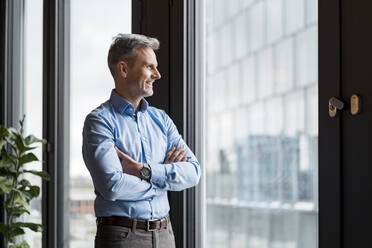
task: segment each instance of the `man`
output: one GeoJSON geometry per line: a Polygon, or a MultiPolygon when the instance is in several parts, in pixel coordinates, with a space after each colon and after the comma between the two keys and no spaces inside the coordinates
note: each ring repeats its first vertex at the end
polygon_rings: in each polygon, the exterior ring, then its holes
{"type": "Polygon", "coordinates": [[[164,111],[150,106],[144,98],[153,95],[153,83],[162,77],[157,69],[157,62],[155,52],[159,47],[159,43],[157,39],[135,34],[120,34],[115,37],[108,54],[108,64],[115,83],[115,88],[111,93],[110,99],[91,112],[86,118],[83,130],[83,155],[85,163],[92,177],[96,194],[95,205],[95,213],[97,217],[97,232],[95,240],[95,248],[140,247],[175,247],[174,237],[168,213],[170,209],[166,191],[180,191],[197,185],[200,178],[200,165],[195,156],[187,146],[178,132],[176,126],[164,111]]]}

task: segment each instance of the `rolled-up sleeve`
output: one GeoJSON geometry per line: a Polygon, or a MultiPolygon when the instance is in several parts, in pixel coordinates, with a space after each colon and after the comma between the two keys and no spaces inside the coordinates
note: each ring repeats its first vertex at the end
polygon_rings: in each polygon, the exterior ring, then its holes
{"type": "Polygon", "coordinates": [[[129,174],[123,173],[120,161],[114,147],[115,147],[114,132],[113,128],[109,121],[98,114],[89,114],[85,121],[83,131],[83,143],[82,150],[84,161],[92,177],[95,190],[98,193],[107,200],[115,201],[116,200],[143,200],[153,197],[156,193],[155,186],[147,182],[129,174]]]}
{"type": "Polygon", "coordinates": [[[156,163],[150,164],[152,171],[151,182],[161,189],[173,191],[180,191],[197,185],[200,179],[200,165],[197,159],[194,154],[187,145],[182,138],[178,131],[176,126],[166,113],[163,110],[163,117],[165,129],[167,134],[168,144],[169,148],[173,146],[178,147],[182,147],[186,152],[187,162],[177,162],[168,164],[164,164],[156,163]]]}

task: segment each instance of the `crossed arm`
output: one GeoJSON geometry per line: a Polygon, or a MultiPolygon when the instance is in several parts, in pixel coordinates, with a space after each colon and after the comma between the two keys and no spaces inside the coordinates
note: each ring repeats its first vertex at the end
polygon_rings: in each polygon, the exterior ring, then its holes
{"type": "Polygon", "coordinates": [[[126,154],[120,151],[115,145],[115,141],[112,128],[104,119],[96,115],[89,115],[86,120],[83,131],[83,157],[85,162],[92,177],[96,192],[104,198],[111,201],[120,200],[134,201],[147,199],[156,196],[159,191],[180,191],[193,186],[197,185],[200,178],[200,166],[195,156],[182,139],[172,121],[168,118],[165,123],[167,132],[168,140],[172,147],[168,152],[164,162],[160,163],[149,163],[152,170],[152,176],[150,182],[148,182],[139,178],[139,172],[144,165],[136,161],[126,154]],[[120,162],[119,155],[122,159],[120,162]]]}
{"type": "MultiPolygon", "coordinates": [[[[115,149],[118,155],[122,160],[121,163],[123,172],[137,177],[141,178],[140,174],[140,170],[143,168],[143,164],[138,162],[137,162],[128,155],[123,152],[115,146],[115,149]]],[[[167,153],[167,155],[163,163],[163,164],[167,164],[179,162],[186,162],[187,160],[186,155],[186,151],[180,147],[177,148],[173,146],[167,153]]]]}

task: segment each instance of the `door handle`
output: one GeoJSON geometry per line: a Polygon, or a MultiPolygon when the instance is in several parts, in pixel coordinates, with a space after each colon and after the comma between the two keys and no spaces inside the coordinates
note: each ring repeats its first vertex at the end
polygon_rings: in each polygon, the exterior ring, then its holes
{"type": "Polygon", "coordinates": [[[329,103],[329,116],[331,117],[335,117],[337,114],[337,110],[342,110],[344,107],[344,103],[340,100],[335,97],[331,97],[333,98],[330,98],[329,103]]]}
{"type": "MultiPolygon", "coordinates": [[[[345,106],[345,103],[341,100],[335,97],[333,97],[329,99],[329,115],[330,117],[334,117],[337,115],[337,111],[339,110],[343,110],[345,106]]],[[[361,99],[359,95],[355,94],[353,94],[350,99],[350,111],[352,115],[356,115],[360,113],[361,111],[361,99]]]]}
{"type": "Polygon", "coordinates": [[[360,113],[361,111],[361,99],[359,95],[355,94],[353,94],[350,99],[350,110],[352,115],[356,115],[360,113]]]}

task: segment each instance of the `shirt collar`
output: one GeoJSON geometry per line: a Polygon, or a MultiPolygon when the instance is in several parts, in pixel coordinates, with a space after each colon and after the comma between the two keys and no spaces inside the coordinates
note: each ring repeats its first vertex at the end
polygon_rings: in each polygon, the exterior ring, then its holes
{"type": "MultiPolygon", "coordinates": [[[[133,115],[135,112],[133,105],[127,100],[121,96],[113,89],[111,93],[110,100],[110,101],[116,110],[118,112],[122,114],[125,113],[129,115],[133,115]]],[[[144,112],[147,110],[149,104],[148,103],[143,97],[140,103],[139,110],[139,111],[144,112]]]]}

